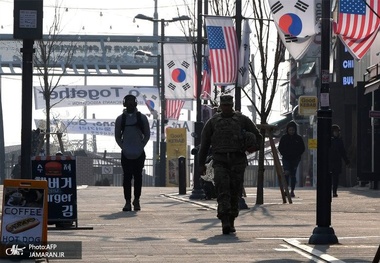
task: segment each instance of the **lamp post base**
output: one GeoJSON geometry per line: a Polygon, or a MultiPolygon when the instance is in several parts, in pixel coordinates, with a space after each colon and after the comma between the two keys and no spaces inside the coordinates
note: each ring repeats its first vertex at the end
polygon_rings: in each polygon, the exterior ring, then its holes
{"type": "Polygon", "coordinates": [[[165,187],[166,185],[166,143],[165,141],[161,141],[160,144],[160,161],[159,159],[160,167],[160,185],[161,187],[165,187]]]}
{"type": "Polygon", "coordinates": [[[155,171],[154,175],[155,173],[154,180],[154,186],[157,187],[161,186],[160,181],[161,181],[160,174],[160,161],[158,160],[156,160],[155,167],[155,171]]]}
{"type": "Polygon", "coordinates": [[[204,189],[195,189],[195,187],[192,191],[192,192],[189,197],[189,199],[198,200],[203,199],[205,198],[205,194],[203,190],[204,189]]]}
{"type": "Polygon", "coordinates": [[[337,236],[336,236],[333,228],[331,227],[315,227],[313,231],[313,233],[309,239],[309,244],[321,245],[328,244],[335,244],[339,243],[338,240],[337,236]]]}

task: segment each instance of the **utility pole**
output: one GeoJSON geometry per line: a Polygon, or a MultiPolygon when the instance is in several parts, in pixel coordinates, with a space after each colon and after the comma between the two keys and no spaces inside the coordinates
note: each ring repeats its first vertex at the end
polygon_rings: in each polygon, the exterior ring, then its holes
{"type": "Polygon", "coordinates": [[[312,236],[309,239],[309,244],[337,244],[338,240],[335,234],[334,230],[331,226],[331,204],[332,200],[331,191],[331,186],[332,182],[328,167],[329,158],[328,159],[331,136],[332,112],[330,107],[329,88],[330,76],[329,71],[331,28],[331,22],[330,18],[331,14],[331,4],[330,0],[322,0],[322,19],[321,34],[322,38],[321,49],[321,83],[319,105],[320,107],[317,113],[317,139],[317,198],[316,219],[317,227],[314,228],[312,236]]]}
{"type": "Polygon", "coordinates": [[[141,14],[135,15],[135,19],[140,19],[150,21],[155,24],[159,22],[161,26],[160,49],[160,55],[158,63],[160,64],[160,74],[161,78],[160,87],[161,117],[161,127],[160,125],[161,130],[160,152],[160,186],[166,186],[166,146],[165,135],[166,113],[166,102],[165,95],[164,72],[164,48],[163,46],[165,42],[165,23],[168,23],[180,21],[191,20],[191,18],[184,15],[172,18],[173,19],[165,19],[163,18],[159,19],[141,14]]]}
{"type": "Polygon", "coordinates": [[[5,152],[4,133],[3,117],[2,102],[2,98],[1,93],[2,89],[1,76],[0,74],[0,184],[3,184],[3,180],[5,179],[5,152]]]}
{"type": "Polygon", "coordinates": [[[28,179],[32,177],[31,172],[31,142],[32,136],[31,132],[32,128],[32,98],[33,76],[33,66],[34,40],[38,39],[42,39],[43,5],[43,0],[33,0],[29,1],[15,0],[14,5],[14,32],[13,37],[16,39],[23,39],[23,46],[20,51],[23,53],[22,82],[22,106],[21,155],[21,178],[28,179]]]}
{"type": "MultiPolygon", "coordinates": [[[[196,99],[196,115],[195,130],[194,145],[197,146],[201,143],[201,132],[203,128],[202,118],[201,113],[201,101],[199,95],[201,91],[201,85],[202,63],[202,48],[203,44],[202,37],[202,0],[198,0],[197,5],[198,20],[197,21],[197,78],[196,87],[198,95],[196,99]]],[[[192,199],[200,199],[204,197],[204,193],[200,185],[200,169],[198,159],[196,155],[196,159],[194,163],[193,186],[194,184],[193,190],[189,198],[192,199]]]]}
{"type": "MultiPolygon", "coordinates": [[[[242,1],[240,0],[236,0],[236,32],[238,44],[237,46],[240,47],[241,41],[241,35],[242,27],[241,29],[242,19],[242,1]]],[[[235,85],[235,110],[241,112],[241,87],[240,87],[237,85],[239,84],[235,85]]],[[[237,83],[238,83],[237,79],[236,82],[237,83]]],[[[239,66],[238,64],[237,67],[239,66]]]]}

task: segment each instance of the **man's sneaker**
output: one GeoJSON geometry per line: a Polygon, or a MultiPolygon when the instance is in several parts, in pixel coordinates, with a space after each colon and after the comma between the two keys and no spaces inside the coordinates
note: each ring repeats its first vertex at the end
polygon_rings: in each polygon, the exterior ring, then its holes
{"type": "Polygon", "coordinates": [[[134,199],[132,203],[134,207],[134,211],[140,211],[141,209],[139,199],[134,199]]]}
{"type": "Polygon", "coordinates": [[[122,211],[131,211],[132,209],[131,210],[131,206],[130,202],[127,202],[123,208],[122,211]]]}
{"type": "Polygon", "coordinates": [[[338,195],[339,194],[335,193],[334,192],[333,197],[338,197],[338,195]]]}
{"type": "Polygon", "coordinates": [[[291,197],[295,197],[295,195],[293,191],[291,193],[291,197]]]}

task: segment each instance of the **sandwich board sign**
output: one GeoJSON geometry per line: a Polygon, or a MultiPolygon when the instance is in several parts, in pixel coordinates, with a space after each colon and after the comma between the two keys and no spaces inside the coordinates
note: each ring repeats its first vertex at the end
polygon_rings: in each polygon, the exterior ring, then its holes
{"type": "Polygon", "coordinates": [[[0,255],[3,258],[14,259],[28,257],[28,251],[31,245],[40,245],[47,242],[47,181],[42,181],[23,179],[5,179],[4,183],[2,205],[1,232],[0,255]]]}
{"type": "Polygon", "coordinates": [[[37,156],[32,158],[32,177],[37,180],[46,180],[48,184],[48,193],[47,197],[48,205],[48,224],[56,224],[56,226],[71,226],[73,222],[77,222],[77,198],[76,175],[76,162],[75,157],[67,156],[37,156]]]}

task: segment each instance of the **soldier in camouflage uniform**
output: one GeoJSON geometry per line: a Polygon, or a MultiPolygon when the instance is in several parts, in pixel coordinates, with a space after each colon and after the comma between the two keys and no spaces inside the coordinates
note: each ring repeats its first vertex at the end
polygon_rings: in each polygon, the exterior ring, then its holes
{"type": "Polygon", "coordinates": [[[203,175],[206,169],[205,165],[206,159],[210,146],[212,146],[212,153],[214,173],[214,179],[217,196],[218,207],[217,216],[222,221],[222,230],[223,234],[228,234],[235,231],[234,222],[239,212],[239,198],[241,197],[244,180],[244,174],[247,163],[246,152],[253,152],[258,150],[262,142],[262,136],[254,123],[246,116],[233,110],[233,97],[229,95],[224,95],[220,97],[220,104],[221,112],[216,114],[210,119],[206,123],[202,131],[201,138],[201,142],[198,159],[201,172],[203,175]],[[255,136],[255,140],[247,139],[248,135],[255,136]]]}

